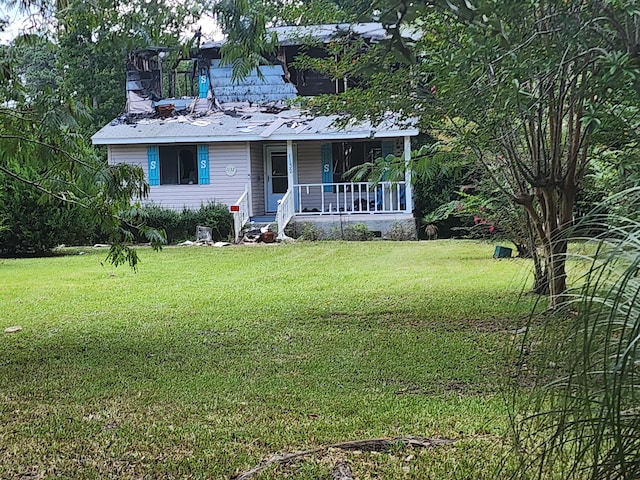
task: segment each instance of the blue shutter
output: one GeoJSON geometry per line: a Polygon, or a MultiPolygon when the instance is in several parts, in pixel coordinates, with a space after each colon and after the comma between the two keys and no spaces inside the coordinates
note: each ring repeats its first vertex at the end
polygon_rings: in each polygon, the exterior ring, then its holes
{"type": "MultiPolygon", "coordinates": [[[[382,156],[386,163],[387,155],[394,155],[395,152],[394,143],[395,142],[383,141],[381,145],[382,152],[382,156]]],[[[389,181],[389,173],[386,168],[383,172],[382,179],[384,181],[389,181]]]]}
{"type": "Polygon", "coordinates": [[[199,144],[197,147],[198,169],[198,183],[202,185],[210,185],[209,160],[209,145],[199,144]]]}
{"type": "Polygon", "coordinates": [[[207,68],[201,68],[199,78],[199,98],[207,98],[210,82],[207,68]]]}
{"type": "MultiPolygon", "coordinates": [[[[322,183],[333,183],[333,163],[332,152],[333,148],[331,143],[327,144],[323,144],[321,147],[322,175],[322,183]]],[[[323,187],[324,192],[332,192],[333,188],[330,184],[323,187]]]]}
{"type": "Polygon", "coordinates": [[[160,170],[159,147],[157,146],[147,146],[148,168],[148,182],[150,186],[160,185],[160,170]]]}

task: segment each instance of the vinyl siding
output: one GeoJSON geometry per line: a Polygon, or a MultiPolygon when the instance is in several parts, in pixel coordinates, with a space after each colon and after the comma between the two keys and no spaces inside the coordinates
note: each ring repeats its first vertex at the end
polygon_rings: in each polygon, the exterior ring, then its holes
{"type": "MultiPolygon", "coordinates": [[[[184,208],[195,209],[199,208],[203,203],[214,202],[229,204],[235,203],[242,194],[250,179],[246,143],[222,143],[209,145],[209,161],[210,185],[162,185],[150,187],[150,195],[143,203],[154,203],[166,208],[180,210],[184,208]],[[233,166],[237,169],[235,175],[231,176],[226,175],[225,170],[229,166],[233,166]]],[[[125,163],[141,167],[148,179],[147,145],[118,146],[112,145],[109,149],[109,162],[113,164],[118,163],[125,163]]]]}
{"type": "Polygon", "coordinates": [[[264,142],[250,142],[251,173],[252,215],[263,215],[265,212],[265,199],[264,170],[264,142]]]}
{"type": "MultiPolygon", "coordinates": [[[[301,142],[297,144],[297,156],[298,184],[322,184],[321,142],[301,142]]],[[[302,188],[300,192],[300,198],[302,201],[302,206],[309,209],[316,208],[320,209],[321,205],[321,193],[322,187],[314,186],[315,187],[302,188]]],[[[325,199],[329,197],[327,193],[325,199]]]]}

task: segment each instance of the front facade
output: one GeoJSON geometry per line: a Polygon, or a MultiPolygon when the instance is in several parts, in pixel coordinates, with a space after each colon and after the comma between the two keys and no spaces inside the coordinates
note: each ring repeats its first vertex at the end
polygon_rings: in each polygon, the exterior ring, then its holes
{"type": "Polygon", "coordinates": [[[146,201],[171,209],[199,208],[202,203],[217,202],[229,205],[235,216],[237,231],[250,219],[272,220],[276,223],[281,237],[287,224],[293,222],[313,222],[330,229],[335,222],[364,223],[382,235],[398,221],[413,227],[410,171],[402,181],[386,181],[373,185],[366,182],[356,183],[345,180],[344,173],[352,167],[392,155],[410,161],[410,138],[418,134],[416,128],[396,126],[391,119],[375,126],[366,123],[340,128],[334,126],[335,117],[312,117],[284,102],[295,97],[295,90],[284,80],[284,67],[265,67],[267,75],[253,75],[239,85],[230,81],[230,68],[221,67],[214,59],[201,71],[199,96],[189,100],[181,99],[169,103],[164,99],[149,102],[146,97],[145,70],[134,67],[128,82],[129,114],[115,120],[94,135],[93,144],[107,145],[109,163],[125,163],[142,167],[150,185],[150,195],[146,201]],[[261,95],[271,97],[267,103],[253,102],[261,95]]]}

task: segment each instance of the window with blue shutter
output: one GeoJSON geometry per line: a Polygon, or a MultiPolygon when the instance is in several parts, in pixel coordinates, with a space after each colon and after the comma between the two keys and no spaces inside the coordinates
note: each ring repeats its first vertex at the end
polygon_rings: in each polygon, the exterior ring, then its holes
{"type": "Polygon", "coordinates": [[[209,145],[199,144],[197,147],[198,169],[198,183],[202,185],[210,185],[209,155],[209,145]]]}
{"type": "Polygon", "coordinates": [[[160,169],[159,146],[147,146],[148,168],[148,182],[150,186],[160,185],[160,169]]]}
{"type": "MultiPolygon", "coordinates": [[[[328,144],[323,144],[321,147],[322,176],[322,184],[329,184],[333,183],[333,147],[330,143],[328,144]]],[[[332,185],[326,185],[322,188],[324,192],[332,192],[333,190],[332,185]]]]}

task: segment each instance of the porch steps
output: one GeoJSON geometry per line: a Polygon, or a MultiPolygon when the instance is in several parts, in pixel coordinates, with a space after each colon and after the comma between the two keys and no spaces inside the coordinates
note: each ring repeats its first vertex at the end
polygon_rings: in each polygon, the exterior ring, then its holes
{"type": "Polygon", "coordinates": [[[263,224],[274,223],[275,221],[275,215],[263,215],[261,216],[254,216],[250,217],[250,222],[257,224],[263,224]]]}

